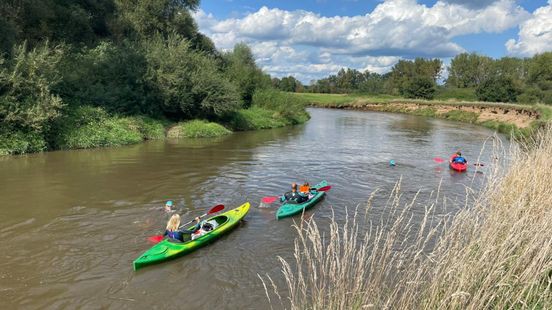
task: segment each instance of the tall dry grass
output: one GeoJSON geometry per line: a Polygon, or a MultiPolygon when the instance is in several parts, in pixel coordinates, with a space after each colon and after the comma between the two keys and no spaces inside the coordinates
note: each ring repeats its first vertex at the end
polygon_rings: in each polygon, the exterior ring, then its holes
{"type": "Polygon", "coordinates": [[[441,196],[438,188],[425,205],[422,215],[414,210],[420,207],[415,198],[406,203],[400,191],[400,181],[394,189],[378,220],[374,220],[370,215],[372,207],[370,198],[367,210],[355,209],[341,226],[334,218],[328,227],[319,227],[314,220],[302,221],[295,226],[298,236],[295,242],[294,260],[289,262],[280,257],[286,287],[277,287],[270,275],[261,276],[267,297],[274,306],[295,309],[512,309],[552,309],[552,170],[550,166],[552,154],[552,131],[549,127],[532,142],[530,147],[523,150],[511,148],[507,167],[501,160],[495,163],[484,188],[478,192],[466,189],[466,204],[458,211],[445,213],[447,200],[441,196]]]}

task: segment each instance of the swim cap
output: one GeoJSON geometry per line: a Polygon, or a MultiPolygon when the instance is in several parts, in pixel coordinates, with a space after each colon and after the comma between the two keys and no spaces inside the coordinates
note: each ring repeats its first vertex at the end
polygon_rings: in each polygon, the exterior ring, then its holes
{"type": "Polygon", "coordinates": [[[394,160],[390,160],[389,165],[391,166],[395,166],[396,164],[394,160]]]}
{"type": "Polygon", "coordinates": [[[166,202],[166,206],[172,207],[173,205],[173,201],[170,201],[170,200],[166,202]]]}

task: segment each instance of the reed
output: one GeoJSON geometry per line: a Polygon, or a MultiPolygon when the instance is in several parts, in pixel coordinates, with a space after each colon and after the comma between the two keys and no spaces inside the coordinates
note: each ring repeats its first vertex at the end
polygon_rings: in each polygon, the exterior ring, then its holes
{"type": "Polygon", "coordinates": [[[366,209],[358,207],[340,225],[334,216],[328,227],[319,227],[314,220],[302,220],[294,226],[297,231],[293,260],[288,261],[280,257],[285,287],[278,287],[270,275],[260,276],[271,304],[293,309],[463,309],[547,309],[552,307],[552,186],[552,170],[548,169],[552,150],[552,130],[548,127],[532,140],[528,146],[503,150],[499,144],[495,148],[496,162],[492,163],[485,187],[477,191],[467,188],[464,206],[453,206],[437,189],[424,204],[417,203],[418,197],[407,201],[401,193],[399,181],[384,206],[373,206],[370,199],[366,209]],[[371,216],[374,208],[384,209],[379,217],[371,216]]]}

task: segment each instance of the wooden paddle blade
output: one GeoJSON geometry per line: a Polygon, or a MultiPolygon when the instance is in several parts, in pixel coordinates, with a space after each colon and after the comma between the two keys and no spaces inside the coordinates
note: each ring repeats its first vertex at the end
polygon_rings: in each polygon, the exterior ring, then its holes
{"type": "Polygon", "coordinates": [[[438,163],[441,163],[445,161],[444,159],[439,157],[437,157],[433,158],[434,161],[438,163]]]}
{"type": "Polygon", "coordinates": [[[154,236],[148,237],[148,241],[155,244],[161,242],[159,241],[163,240],[164,236],[162,235],[158,235],[154,236]]]}
{"type": "Polygon", "coordinates": [[[270,204],[274,202],[279,198],[275,196],[270,196],[268,197],[263,197],[261,200],[261,202],[266,204],[270,204]]]}
{"type": "Polygon", "coordinates": [[[218,205],[217,205],[210,210],[207,214],[210,214],[218,212],[224,209],[225,207],[224,205],[220,204],[218,205]]]}
{"type": "Polygon", "coordinates": [[[326,192],[330,190],[331,188],[331,186],[329,185],[327,186],[322,187],[318,189],[317,190],[317,191],[321,191],[326,192]]]}

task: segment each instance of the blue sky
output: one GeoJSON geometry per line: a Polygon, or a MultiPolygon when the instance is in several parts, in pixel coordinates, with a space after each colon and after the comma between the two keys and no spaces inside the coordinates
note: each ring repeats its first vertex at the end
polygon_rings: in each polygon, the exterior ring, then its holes
{"type": "Polygon", "coordinates": [[[202,32],[211,37],[219,49],[229,50],[237,43],[244,42],[251,46],[258,64],[267,72],[274,76],[292,75],[305,83],[334,73],[342,67],[348,67],[382,73],[388,71],[398,60],[416,57],[439,57],[447,64],[454,55],[463,52],[475,52],[497,58],[508,56],[526,57],[534,54],[552,50],[552,0],[333,0],[281,1],[253,0],[202,0],[200,9],[194,16],[202,32]]]}

